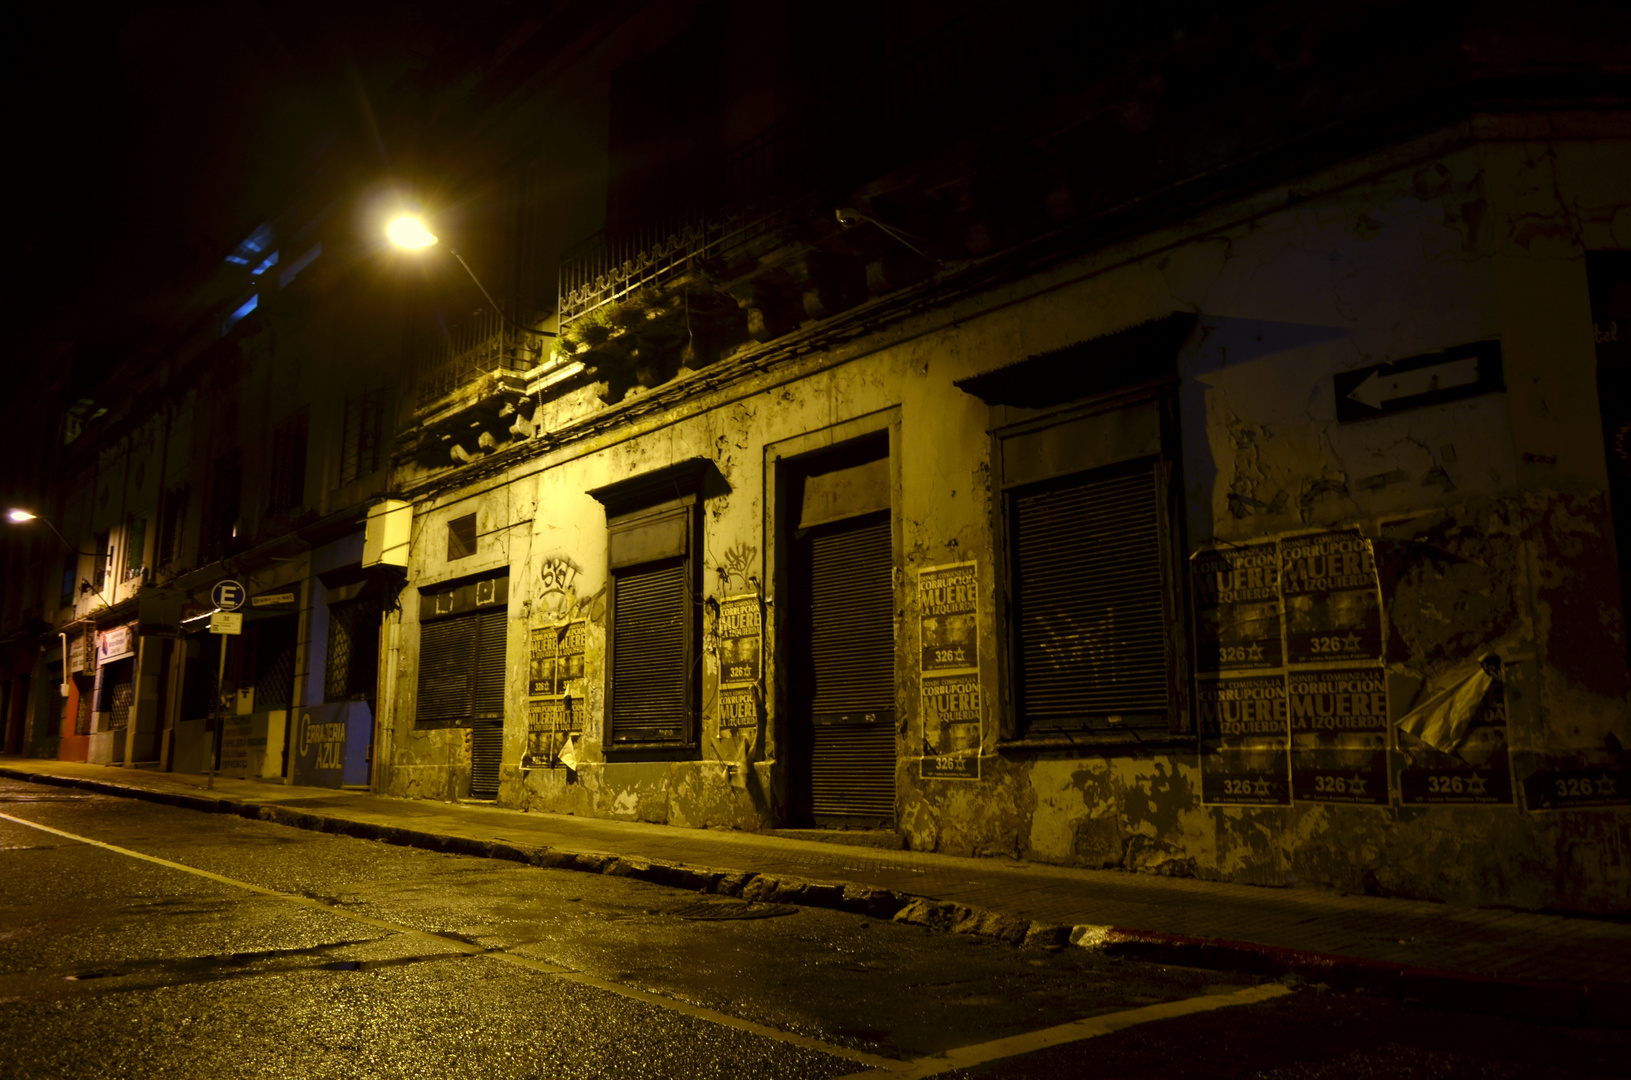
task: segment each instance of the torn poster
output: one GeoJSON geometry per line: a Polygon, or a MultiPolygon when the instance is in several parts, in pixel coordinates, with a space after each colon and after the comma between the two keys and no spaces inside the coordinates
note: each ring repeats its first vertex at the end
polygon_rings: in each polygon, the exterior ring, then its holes
{"type": "Polygon", "coordinates": [[[1281,582],[1286,624],[1286,659],[1288,664],[1329,664],[1335,661],[1382,659],[1381,600],[1371,541],[1356,533],[1343,531],[1281,538],[1281,582]]]}
{"type": "Polygon", "coordinates": [[[1227,677],[1199,682],[1196,689],[1198,711],[1203,804],[1288,805],[1291,799],[1288,753],[1289,741],[1285,675],[1278,673],[1227,677]]]}
{"type": "Polygon", "coordinates": [[[1379,667],[1360,668],[1302,669],[1287,671],[1286,685],[1291,745],[1290,755],[1293,796],[1297,801],[1381,805],[1390,803],[1387,749],[1388,714],[1385,672],[1379,667]]]}
{"type": "Polygon", "coordinates": [[[1514,796],[1507,733],[1506,703],[1499,658],[1489,654],[1471,671],[1405,714],[1395,725],[1399,764],[1398,787],[1401,805],[1470,804],[1498,805],[1512,803],[1514,796]]]}
{"type": "Polygon", "coordinates": [[[1278,669],[1283,665],[1278,541],[1270,540],[1231,546],[1213,546],[1200,549],[1191,556],[1191,575],[1194,597],[1196,670],[1203,675],[1278,669]]]}
{"type": "Polygon", "coordinates": [[[761,675],[762,610],[759,596],[755,593],[722,598],[719,606],[718,631],[720,642],[720,681],[730,683],[756,683],[761,675]]]}

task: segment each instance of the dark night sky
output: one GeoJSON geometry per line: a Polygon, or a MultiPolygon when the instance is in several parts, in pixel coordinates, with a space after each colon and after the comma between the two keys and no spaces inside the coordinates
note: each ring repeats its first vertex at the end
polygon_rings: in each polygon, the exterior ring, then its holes
{"type": "Polygon", "coordinates": [[[5,63],[10,142],[3,293],[6,366],[29,362],[58,340],[80,341],[82,354],[115,352],[146,337],[166,306],[209,275],[229,249],[276,205],[279,194],[335,139],[357,139],[386,164],[390,148],[374,138],[368,117],[392,84],[458,31],[469,5],[295,0],[184,2],[91,6],[43,3],[8,27],[5,63]]]}

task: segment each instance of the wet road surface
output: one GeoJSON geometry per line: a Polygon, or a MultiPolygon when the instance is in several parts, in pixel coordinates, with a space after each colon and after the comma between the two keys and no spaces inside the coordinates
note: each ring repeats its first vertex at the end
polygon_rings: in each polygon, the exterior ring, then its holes
{"type": "Polygon", "coordinates": [[[0,779],[0,1077],[650,1077],[1047,1076],[1388,1077],[1624,1076],[1624,1032],[1536,1027],[1198,970],[1114,962],[1079,949],[1045,952],[832,911],[746,903],[617,878],[438,853],[0,779]]]}

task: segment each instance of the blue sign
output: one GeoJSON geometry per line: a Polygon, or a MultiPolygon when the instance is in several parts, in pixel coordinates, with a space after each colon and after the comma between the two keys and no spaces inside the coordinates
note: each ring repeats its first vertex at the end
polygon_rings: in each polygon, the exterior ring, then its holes
{"type": "Polygon", "coordinates": [[[231,579],[226,579],[216,584],[212,590],[211,599],[214,606],[224,611],[235,611],[243,607],[248,593],[242,583],[231,579]]]}

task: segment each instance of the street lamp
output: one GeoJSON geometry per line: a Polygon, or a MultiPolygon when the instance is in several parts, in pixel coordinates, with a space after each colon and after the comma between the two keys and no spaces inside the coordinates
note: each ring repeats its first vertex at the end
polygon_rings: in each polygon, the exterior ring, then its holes
{"type": "Polygon", "coordinates": [[[13,524],[23,524],[36,520],[42,521],[63,544],[69,550],[80,555],[94,556],[99,553],[80,551],[64,537],[49,519],[26,510],[14,507],[7,510],[6,515],[8,521],[13,524]]]}
{"type": "MultiPolygon", "coordinates": [[[[405,250],[421,250],[438,244],[439,239],[418,216],[404,213],[392,218],[387,224],[385,230],[387,236],[396,246],[405,250]]],[[[468,263],[450,244],[447,249],[465,270],[489,304],[504,322],[514,329],[547,337],[558,337],[557,333],[519,325],[512,320],[494,300],[468,263]]]]}

